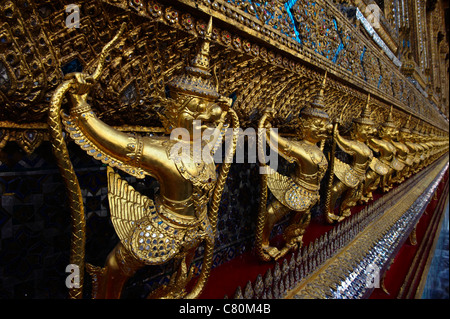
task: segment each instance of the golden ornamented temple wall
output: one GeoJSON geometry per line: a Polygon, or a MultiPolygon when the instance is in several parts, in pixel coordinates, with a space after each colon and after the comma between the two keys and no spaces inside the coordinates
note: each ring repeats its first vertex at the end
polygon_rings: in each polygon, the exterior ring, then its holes
{"type": "MultiPolygon", "coordinates": [[[[312,140],[315,148],[328,164],[323,171],[316,183],[317,200],[307,210],[311,221],[302,240],[279,262],[266,260],[258,276],[249,274],[247,291],[241,292],[242,283],[236,283],[236,297],[309,298],[366,298],[370,295],[357,276],[351,279],[351,290],[336,279],[350,276],[346,269],[363,269],[373,258],[375,248],[385,251],[379,267],[384,272],[417,223],[448,168],[449,98],[449,74],[448,1],[430,0],[268,0],[106,0],[54,1],[0,0],[0,183],[2,195],[0,257],[1,296],[20,298],[24,296],[64,298],[68,290],[72,298],[90,298],[102,294],[99,282],[109,270],[101,270],[111,250],[133,271],[142,260],[130,260],[123,235],[125,226],[117,226],[127,208],[113,206],[111,197],[139,193],[139,206],[148,207],[147,197],[159,207],[157,192],[169,188],[178,189],[180,182],[161,187],[164,174],[147,167],[145,148],[168,136],[183,108],[168,113],[174,95],[174,87],[186,93],[188,84],[200,89],[200,96],[208,98],[206,91],[221,95],[220,105],[227,114],[228,127],[240,125],[241,130],[262,128],[268,122],[280,132],[280,139],[302,141],[309,127],[303,123],[305,106],[318,105],[334,128],[325,139],[312,140]],[[405,128],[417,135],[411,138],[418,159],[415,168],[408,173],[392,173],[393,181],[377,181],[372,198],[352,203],[352,216],[340,215],[335,224],[326,222],[334,175],[356,177],[352,159],[356,151],[348,151],[338,135],[355,142],[355,120],[363,117],[379,132],[388,121],[398,130],[405,128]],[[65,266],[70,263],[81,264],[82,289],[65,288],[65,266]],[[86,101],[81,88],[67,79],[74,72],[94,75],[86,101]],[[84,127],[81,113],[105,123],[100,129],[84,127]],[[115,182],[107,166],[125,171],[122,182],[115,182]],[[120,139],[116,135],[130,138],[126,155],[119,152],[120,139]],[[112,184],[131,191],[112,194],[112,184]],[[190,75],[177,86],[171,85],[185,73],[190,75]],[[50,286],[44,278],[54,278],[59,284],[50,286]],[[24,260],[22,254],[44,257],[24,260]],[[91,142],[98,134],[99,144],[91,142]],[[75,168],[69,177],[63,173],[75,168]],[[342,263],[348,268],[337,270],[342,263]],[[401,225],[403,232],[394,232],[401,225]]],[[[204,218],[199,207],[191,215],[211,226],[211,233],[189,235],[207,243],[190,254],[176,253],[175,262],[159,263],[157,267],[140,273],[122,291],[125,297],[167,296],[182,297],[217,296],[208,291],[207,264],[213,270],[241,256],[254,256],[259,244],[261,202],[277,197],[270,180],[265,188],[256,163],[245,162],[217,165],[218,184],[202,183],[178,170],[199,196],[199,206],[209,208],[204,218]],[[181,259],[203,283],[192,294],[173,293],[185,289],[190,278],[177,266],[181,259]],[[173,273],[178,273],[177,284],[168,284],[173,273]]],[[[284,237],[291,222],[287,214],[272,225],[271,239],[284,237]]],[[[280,159],[279,171],[286,175],[295,161],[285,153],[280,159]]],[[[190,224],[177,217],[172,222],[185,231],[190,224]]],[[[381,160],[384,151],[376,147],[369,153],[381,160]]],[[[393,156],[409,167],[411,163],[397,151],[393,156]]],[[[187,238],[176,237],[185,252],[187,238]]],[[[359,188],[358,199],[370,194],[359,188]]],[[[136,203],[137,199],[124,196],[123,201],[136,203]]],[[[362,185],[369,179],[366,175],[355,184],[362,185]]],[[[361,176],[370,170],[368,161],[361,176]]],[[[202,112],[199,108],[189,114],[202,112]]]]}

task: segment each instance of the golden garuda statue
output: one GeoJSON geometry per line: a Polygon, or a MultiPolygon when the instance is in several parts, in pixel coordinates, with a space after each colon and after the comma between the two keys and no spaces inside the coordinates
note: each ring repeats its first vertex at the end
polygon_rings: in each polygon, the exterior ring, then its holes
{"type": "Polygon", "coordinates": [[[330,165],[333,165],[330,171],[330,177],[329,186],[327,190],[325,205],[325,213],[327,222],[330,223],[340,222],[351,214],[350,208],[355,206],[361,198],[367,174],[373,159],[373,152],[366,144],[373,133],[375,124],[370,117],[371,113],[369,104],[370,100],[370,94],[366,104],[361,113],[360,117],[354,119],[351,132],[351,139],[344,138],[340,135],[337,121],[334,125],[333,134],[333,141],[331,154],[330,165]],[[346,153],[352,156],[353,160],[351,164],[345,163],[334,156],[335,150],[335,143],[346,153]],[[342,200],[337,215],[335,212],[335,208],[337,201],[341,196],[342,200]]]}
{"type": "Polygon", "coordinates": [[[415,173],[420,163],[420,147],[415,141],[415,129],[410,130],[408,126],[409,134],[407,131],[407,140],[406,138],[405,144],[408,148],[409,152],[409,156],[412,161],[411,167],[409,169],[407,175],[407,177],[409,177],[415,173]]]}
{"type": "Polygon", "coordinates": [[[422,128],[420,141],[426,150],[424,154],[425,159],[423,168],[424,167],[428,166],[430,164],[431,156],[432,145],[430,137],[429,131],[424,125],[422,128]]]}
{"type": "Polygon", "coordinates": [[[403,127],[399,129],[396,136],[396,140],[393,140],[392,143],[396,148],[397,152],[397,158],[404,166],[403,171],[397,171],[394,178],[394,182],[400,183],[404,181],[407,177],[411,167],[413,163],[413,157],[410,153],[410,149],[407,145],[407,141],[409,140],[410,136],[409,124],[411,116],[411,114],[407,120],[403,127]]]}
{"type": "Polygon", "coordinates": [[[426,149],[422,142],[420,128],[419,129],[420,122],[419,120],[412,131],[410,141],[415,144],[416,150],[416,154],[414,164],[415,162],[414,169],[414,173],[418,172],[424,167],[425,163],[425,157],[426,149]]]}
{"type": "Polygon", "coordinates": [[[161,97],[160,103],[165,107],[161,119],[167,131],[174,134],[156,137],[121,132],[101,121],[90,107],[88,100],[90,90],[101,70],[100,66],[94,75],[79,73],[70,74],[55,95],[53,103],[57,107],[64,93],[68,92],[71,100],[69,114],[62,113],[65,128],[75,142],[91,156],[107,164],[108,196],[112,223],[120,241],[108,256],[104,267],[88,265],[88,269],[93,278],[93,298],[120,298],[123,285],[140,268],[147,265],[160,265],[174,260],[176,269],[169,283],[153,291],[149,298],[195,298],[199,296],[208,278],[212,262],[218,207],[235,148],[239,123],[237,116],[230,107],[232,100],[220,95],[209,71],[209,50],[212,23],[210,19],[205,37],[199,49],[182,74],[173,77],[168,84],[170,97],[161,97]],[[114,168],[140,179],[150,175],[159,182],[159,192],[153,200],[136,191],[114,168]],[[233,128],[232,143],[225,152],[225,159],[217,174],[213,153],[221,139],[229,117],[233,128]],[[195,251],[202,243],[206,244],[201,272],[194,287],[188,293],[186,286],[193,276],[194,267],[190,267],[195,251]],[[203,134],[208,127],[216,129],[206,140],[203,134]]]}
{"type": "Polygon", "coordinates": [[[396,147],[391,143],[396,134],[397,129],[392,117],[392,106],[389,112],[388,117],[384,123],[383,122],[379,131],[379,139],[373,138],[369,139],[369,146],[376,152],[380,153],[378,160],[385,164],[389,167],[388,172],[381,177],[380,186],[382,191],[385,192],[389,191],[393,187],[392,184],[391,177],[395,171],[400,171],[404,168],[404,164],[399,161],[396,157],[396,147]]]}
{"type": "MultiPolygon", "coordinates": [[[[388,173],[389,169],[389,165],[380,160],[376,156],[372,156],[371,162],[369,164],[369,168],[367,169],[366,174],[361,191],[361,195],[358,203],[366,203],[373,198],[372,192],[377,189],[381,181],[382,177],[388,173]]],[[[371,120],[370,99],[370,95],[369,93],[365,109],[362,118],[366,118],[363,122],[371,127],[371,133],[367,139],[366,145],[370,147],[372,142],[378,140],[374,136],[377,131],[377,124],[371,120]]]]}
{"type": "MultiPolygon", "coordinates": [[[[321,149],[316,144],[326,139],[331,132],[332,128],[328,114],[324,111],[324,91],[326,80],[325,76],[321,89],[310,104],[302,109],[300,113],[299,130],[300,140],[293,140],[282,137],[271,128],[269,121],[276,112],[273,108],[266,110],[259,122],[260,133],[259,138],[259,143],[266,143],[280,155],[295,165],[295,172],[290,176],[283,175],[268,166],[266,173],[261,175],[262,183],[261,200],[257,224],[256,249],[259,257],[264,261],[277,260],[291,250],[301,246],[303,235],[310,222],[311,216],[310,210],[320,199],[319,193],[320,183],[328,167],[328,163],[321,149]],[[283,236],[286,244],[280,249],[270,245],[270,236],[275,223],[285,216],[293,210],[290,222],[284,231],[283,236]],[[274,196],[274,200],[267,204],[267,187],[274,196]],[[264,128],[270,129],[265,132],[264,128]]],[[[263,149],[261,144],[258,149],[263,149]]]]}
{"type": "Polygon", "coordinates": [[[430,128],[430,134],[429,132],[430,138],[430,142],[432,146],[432,149],[430,163],[436,160],[439,147],[438,136],[437,136],[435,131],[434,128],[430,128]]]}

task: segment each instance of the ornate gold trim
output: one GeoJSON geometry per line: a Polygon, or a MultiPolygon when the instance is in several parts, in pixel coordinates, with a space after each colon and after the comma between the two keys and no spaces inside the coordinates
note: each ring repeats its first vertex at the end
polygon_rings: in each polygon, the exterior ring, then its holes
{"type": "MultiPolygon", "coordinates": [[[[317,298],[344,298],[345,287],[349,288],[350,283],[345,284],[344,280],[357,280],[354,275],[358,267],[367,256],[372,248],[386,240],[386,235],[422,195],[428,198],[432,195],[426,192],[432,183],[441,178],[443,173],[448,167],[448,154],[435,165],[424,173],[420,183],[413,185],[409,191],[402,197],[402,201],[397,201],[376,220],[371,223],[346,246],[330,259],[321,267],[288,293],[286,298],[304,299],[317,298]]],[[[398,244],[402,234],[398,234],[398,237],[390,239],[391,245],[398,244]]],[[[358,282],[359,286],[364,290],[364,283],[358,282]]],[[[375,258],[371,258],[370,262],[375,262],[375,258]]],[[[359,269],[360,272],[366,269],[359,269]]],[[[359,291],[362,295],[364,291],[359,291]]]]}

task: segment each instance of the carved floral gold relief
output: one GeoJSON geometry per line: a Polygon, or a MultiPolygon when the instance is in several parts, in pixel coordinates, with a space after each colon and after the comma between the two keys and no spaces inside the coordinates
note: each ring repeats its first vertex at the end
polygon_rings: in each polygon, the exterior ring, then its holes
{"type": "MultiPolygon", "coordinates": [[[[60,3],[46,2],[26,8],[27,15],[13,13],[22,10],[10,1],[5,14],[5,24],[33,24],[38,35],[32,39],[29,32],[19,39],[19,29],[16,36],[7,28],[3,31],[5,42],[12,43],[1,62],[4,86],[10,89],[2,97],[6,102],[8,114],[4,120],[45,122],[45,111],[52,91],[62,79],[61,70],[65,73],[71,70],[89,69],[94,62],[96,55],[117,30],[117,25],[126,20],[129,25],[123,44],[111,53],[111,59],[115,61],[108,65],[101,80],[101,88],[93,90],[100,95],[94,99],[94,107],[99,109],[99,115],[113,125],[122,125],[129,121],[143,121],[141,117],[130,118],[132,113],[125,111],[124,104],[145,112],[145,126],[161,126],[148,101],[161,93],[161,80],[165,83],[175,70],[179,69],[191,48],[193,38],[187,35],[201,36],[207,23],[189,14],[154,2],[126,3],[111,1],[116,5],[132,10],[112,17],[100,15],[111,6],[103,2],[86,4],[80,30],[66,28],[64,24],[66,15],[60,3]],[[12,61],[13,57],[20,56],[19,41],[25,42],[28,34],[30,41],[25,48],[30,48],[28,61],[37,61],[34,66],[12,61]],[[25,79],[30,69],[42,80],[22,85],[13,78],[19,74],[25,79]],[[26,98],[18,99],[17,86],[37,91],[28,93],[26,98]],[[18,108],[35,114],[21,118],[17,114],[22,112],[14,111],[18,108]],[[138,20],[133,11],[143,15],[148,22],[138,20]],[[112,28],[100,28],[114,21],[112,28]],[[57,7],[61,10],[56,14],[50,15],[57,7]],[[152,56],[141,54],[145,52],[153,52],[152,56]],[[148,74],[146,67],[153,71],[148,74]],[[142,87],[152,89],[146,91],[142,87]]],[[[305,59],[315,63],[325,63],[329,70],[331,88],[334,80],[332,73],[349,81],[360,79],[386,94],[386,87],[390,95],[417,113],[425,115],[425,110],[418,106],[419,101],[405,99],[416,93],[398,95],[389,88],[391,82],[396,82],[400,73],[385,74],[384,58],[381,71],[373,48],[357,37],[345,20],[334,18],[340,16],[332,7],[324,9],[320,2],[311,7],[311,13],[305,14],[307,8],[296,2],[290,9],[293,19],[301,13],[308,18],[307,28],[311,29],[307,36],[314,37],[312,51],[305,51],[305,59]],[[317,54],[326,58],[317,60],[313,55],[317,54]]],[[[305,67],[289,54],[285,56],[242,36],[214,27],[212,49],[222,53],[211,63],[217,66],[216,72],[220,77],[221,67],[229,70],[232,65],[240,65],[243,61],[253,59],[264,65],[278,67],[288,76],[306,76],[306,80],[320,82],[318,73],[310,71],[306,72],[305,67]],[[215,50],[216,42],[221,45],[215,50]],[[221,50],[224,45],[228,51],[221,50]]],[[[267,23],[276,35],[275,40],[285,43],[286,49],[294,50],[301,49],[300,44],[278,35],[280,30],[267,23]]],[[[245,79],[239,72],[253,72],[243,65],[233,72],[234,78],[245,79]]],[[[228,88],[225,82],[222,88],[230,94],[241,91],[238,86],[228,88]]],[[[234,21],[235,15],[240,22],[239,14],[231,7],[227,7],[232,13],[230,19],[234,21]]],[[[212,8],[220,12],[222,7],[219,0],[212,8]]],[[[247,17],[242,24],[252,26],[253,20],[247,17]]],[[[270,4],[274,7],[282,6],[282,2],[270,4]]],[[[286,14],[286,9],[281,9],[280,13],[286,14]]],[[[372,93],[374,103],[377,94],[372,93]]],[[[338,90],[349,90],[347,86],[338,90]]],[[[261,5],[254,4],[255,9],[261,5]]],[[[248,79],[240,82],[245,84],[248,79]]],[[[270,80],[270,73],[266,78],[270,80]]]]}

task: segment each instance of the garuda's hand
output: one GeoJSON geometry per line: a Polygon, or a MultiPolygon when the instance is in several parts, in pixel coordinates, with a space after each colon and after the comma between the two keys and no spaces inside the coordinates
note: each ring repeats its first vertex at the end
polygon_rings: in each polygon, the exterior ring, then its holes
{"type": "Polygon", "coordinates": [[[73,107],[81,106],[87,103],[87,97],[90,91],[94,84],[94,80],[89,74],[83,73],[70,73],[65,76],[64,80],[72,81],[72,85],[69,91],[69,95],[71,99],[73,107]]]}
{"type": "Polygon", "coordinates": [[[224,96],[220,96],[216,101],[216,103],[220,105],[223,111],[228,111],[231,106],[232,106],[233,102],[234,101],[230,98],[224,96]]]}
{"type": "Polygon", "coordinates": [[[267,117],[268,120],[273,119],[273,118],[276,114],[277,113],[276,109],[272,108],[273,107],[269,107],[264,110],[264,113],[267,117]]]}
{"type": "Polygon", "coordinates": [[[272,117],[276,114],[276,110],[273,108],[269,107],[265,109],[262,116],[259,121],[258,127],[261,128],[271,128],[271,123],[270,125],[269,121],[274,118],[272,117]]]}
{"type": "Polygon", "coordinates": [[[336,138],[339,133],[339,121],[335,121],[330,132],[330,129],[328,133],[333,135],[334,138],[336,138]]]}
{"type": "Polygon", "coordinates": [[[73,82],[71,92],[72,94],[81,95],[88,94],[94,83],[94,82],[93,78],[88,74],[75,72],[77,73],[73,73],[67,74],[64,78],[64,80],[70,80],[73,82]]]}

